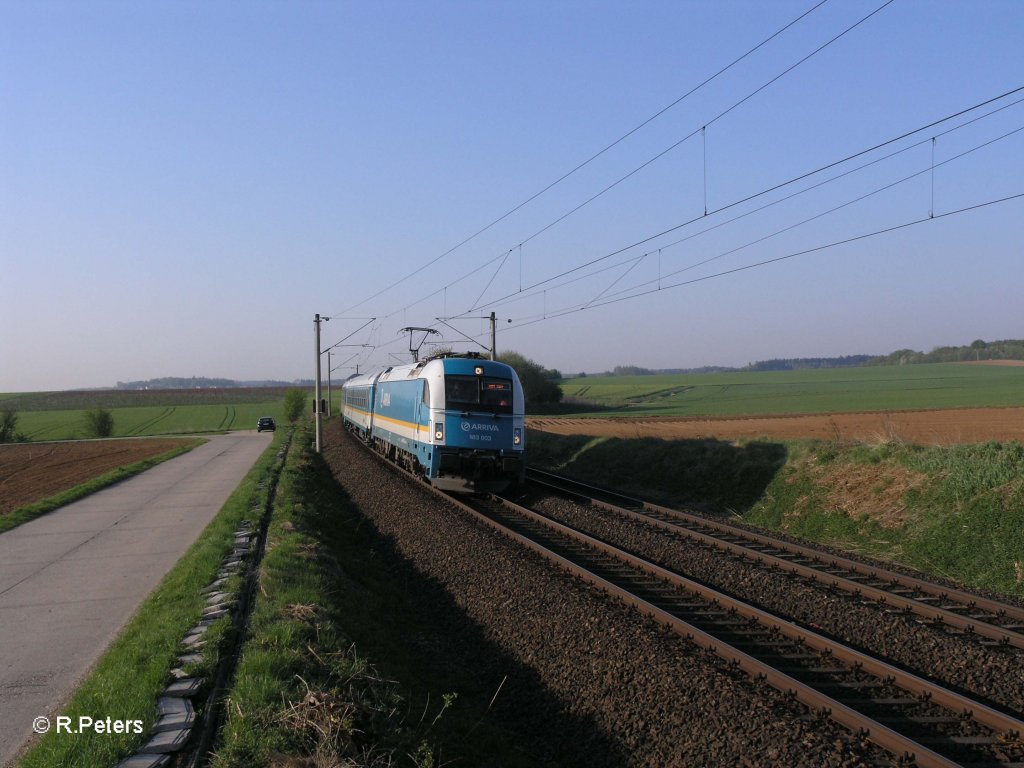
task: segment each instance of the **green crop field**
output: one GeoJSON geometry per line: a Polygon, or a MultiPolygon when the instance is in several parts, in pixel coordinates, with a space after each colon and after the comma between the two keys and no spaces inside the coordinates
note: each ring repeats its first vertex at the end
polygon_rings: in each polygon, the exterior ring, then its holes
{"type": "MultiPolygon", "coordinates": [[[[11,408],[17,412],[17,431],[32,441],[61,440],[87,437],[85,411],[97,407],[107,408],[114,417],[114,437],[202,433],[255,428],[257,420],[262,416],[271,416],[280,423],[284,420],[283,405],[284,389],[251,389],[111,391],[95,391],[5,394],[0,395],[0,410],[11,408]]],[[[312,397],[310,392],[309,401],[311,410],[312,397]]],[[[334,402],[340,400],[335,392],[334,402]]]]}
{"type": "Polygon", "coordinates": [[[576,378],[561,384],[567,402],[584,402],[603,407],[591,415],[670,416],[722,416],[975,407],[984,406],[1024,406],[1024,367],[948,364],[917,365],[765,372],[742,372],[620,377],[616,376],[576,378]]]}

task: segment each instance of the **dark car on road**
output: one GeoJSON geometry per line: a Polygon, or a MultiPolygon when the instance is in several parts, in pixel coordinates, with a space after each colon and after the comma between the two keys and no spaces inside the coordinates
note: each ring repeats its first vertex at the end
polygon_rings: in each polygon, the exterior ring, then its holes
{"type": "Polygon", "coordinates": [[[258,419],[257,427],[257,431],[261,432],[265,430],[270,431],[275,431],[276,427],[276,424],[274,419],[270,417],[262,417],[258,419]]]}

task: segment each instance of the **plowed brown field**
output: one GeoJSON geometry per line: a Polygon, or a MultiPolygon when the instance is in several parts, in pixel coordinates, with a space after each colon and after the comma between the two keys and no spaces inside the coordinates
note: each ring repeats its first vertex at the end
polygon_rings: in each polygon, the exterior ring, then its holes
{"type": "Polygon", "coordinates": [[[553,434],[625,437],[653,437],[665,439],[713,438],[730,440],[763,438],[774,439],[812,438],[826,440],[877,442],[896,440],[923,445],[944,445],[1011,440],[1024,441],[1024,408],[1014,407],[796,415],[706,418],[702,417],[622,418],[567,418],[533,417],[527,419],[528,427],[553,434]]]}
{"type": "Polygon", "coordinates": [[[176,439],[119,439],[121,440],[70,442],[42,444],[17,444],[0,446],[0,515],[81,484],[117,468],[168,452],[192,441],[176,439]]]}

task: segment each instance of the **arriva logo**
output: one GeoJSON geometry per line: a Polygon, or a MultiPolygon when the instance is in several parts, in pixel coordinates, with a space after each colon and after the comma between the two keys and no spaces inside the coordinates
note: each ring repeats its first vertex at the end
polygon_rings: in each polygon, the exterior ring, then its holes
{"type": "Polygon", "coordinates": [[[469,422],[463,421],[461,424],[461,430],[465,432],[476,431],[484,431],[495,432],[499,431],[498,425],[492,424],[472,424],[469,422]]]}

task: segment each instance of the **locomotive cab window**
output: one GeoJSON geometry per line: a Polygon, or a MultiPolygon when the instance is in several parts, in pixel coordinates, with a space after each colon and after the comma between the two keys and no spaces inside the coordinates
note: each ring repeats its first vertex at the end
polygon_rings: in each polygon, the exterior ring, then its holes
{"type": "Polygon", "coordinates": [[[481,402],[487,410],[497,413],[512,413],[512,383],[510,379],[504,379],[484,378],[481,382],[481,402]]]}
{"type": "Polygon", "coordinates": [[[445,375],[445,387],[446,407],[454,409],[472,410],[496,413],[512,413],[512,383],[510,379],[487,378],[468,376],[445,375]]]}
{"type": "Polygon", "coordinates": [[[458,376],[450,375],[445,377],[445,396],[448,407],[457,407],[465,405],[477,405],[480,401],[479,381],[473,376],[458,376]]]}

